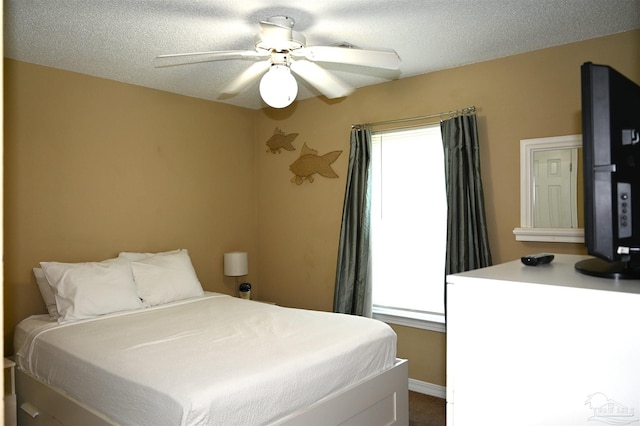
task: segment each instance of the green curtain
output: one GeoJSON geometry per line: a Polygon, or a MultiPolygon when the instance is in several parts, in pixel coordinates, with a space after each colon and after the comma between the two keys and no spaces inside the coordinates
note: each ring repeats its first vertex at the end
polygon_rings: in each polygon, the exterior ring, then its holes
{"type": "Polygon", "coordinates": [[[441,122],[441,129],[444,148],[447,198],[448,207],[447,230],[447,248],[445,274],[451,274],[466,271],[492,265],[485,214],[483,188],[481,180],[479,150],[476,115],[472,114],[459,116],[441,122]]]}
{"type": "Polygon", "coordinates": [[[350,137],[350,151],[339,244],[334,299],[334,312],[371,317],[371,277],[370,232],[371,172],[370,168],[371,158],[371,130],[366,127],[358,127],[352,129],[350,137]]]}

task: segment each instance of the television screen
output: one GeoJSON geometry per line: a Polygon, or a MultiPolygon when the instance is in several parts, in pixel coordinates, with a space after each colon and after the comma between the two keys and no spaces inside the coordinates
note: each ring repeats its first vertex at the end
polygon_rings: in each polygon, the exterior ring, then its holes
{"type": "Polygon", "coordinates": [[[582,122],[583,132],[585,242],[588,254],[596,257],[576,264],[576,269],[585,274],[610,278],[621,278],[640,279],[640,86],[609,66],[586,63],[581,66],[582,122]]]}

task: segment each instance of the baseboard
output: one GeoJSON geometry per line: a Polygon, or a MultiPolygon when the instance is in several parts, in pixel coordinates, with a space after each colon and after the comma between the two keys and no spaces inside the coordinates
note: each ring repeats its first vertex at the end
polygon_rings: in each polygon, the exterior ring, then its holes
{"type": "Polygon", "coordinates": [[[446,387],[414,379],[409,378],[408,388],[412,391],[436,397],[446,399],[446,387]]]}

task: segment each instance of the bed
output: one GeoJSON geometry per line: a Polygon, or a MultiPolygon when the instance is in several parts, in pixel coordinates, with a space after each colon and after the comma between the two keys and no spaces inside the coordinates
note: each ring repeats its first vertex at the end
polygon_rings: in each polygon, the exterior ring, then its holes
{"type": "MultiPolygon", "coordinates": [[[[385,323],[361,317],[289,308],[202,291],[184,250],[179,257],[175,254],[146,254],[128,259],[121,255],[96,273],[97,262],[78,264],[41,263],[45,278],[54,295],[57,314],[36,315],[23,320],[17,327],[15,337],[17,370],[16,378],[19,424],[228,425],[278,424],[300,425],[361,424],[408,424],[408,374],[406,361],[396,359],[396,335],[385,323]],[[131,280],[128,285],[140,304],[129,297],[105,308],[102,299],[123,276],[131,280]],[[88,278],[104,285],[91,293],[83,293],[88,278]],[[191,287],[173,284],[177,278],[181,283],[191,280],[191,287]],[[183,270],[176,276],[176,262],[177,257],[183,270]],[[110,276],[114,263],[121,272],[110,276]]],[[[44,275],[34,270],[40,286],[44,275]]]]}

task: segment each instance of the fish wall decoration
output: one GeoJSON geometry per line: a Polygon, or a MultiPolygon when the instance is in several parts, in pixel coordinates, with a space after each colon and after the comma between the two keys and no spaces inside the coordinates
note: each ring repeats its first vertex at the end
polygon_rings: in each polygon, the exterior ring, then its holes
{"type": "Polygon", "coordinates": [[[338,176],[331,166],[343,151],[333,151],[319,157],[317,150],[308,148],[305,142],[302,148],[300,156],[295,162],[290,165],[290,169],[295,175],[290,181],[299,185],[308,180],[311,184],[314,180],[313,174],[317,173],[324,177],[333,178],[337,178],[338,176]]]}
{"type": "Polygon", "coordinates": [[[269,149],[266,151],[273,153],[280,153],[280,149],[284,149],[288,151],[294,151],[295,149],[292,144],[298,135],[297,133],[286,134],[276,127],[273,135],[266,143],[269,149]]]}

